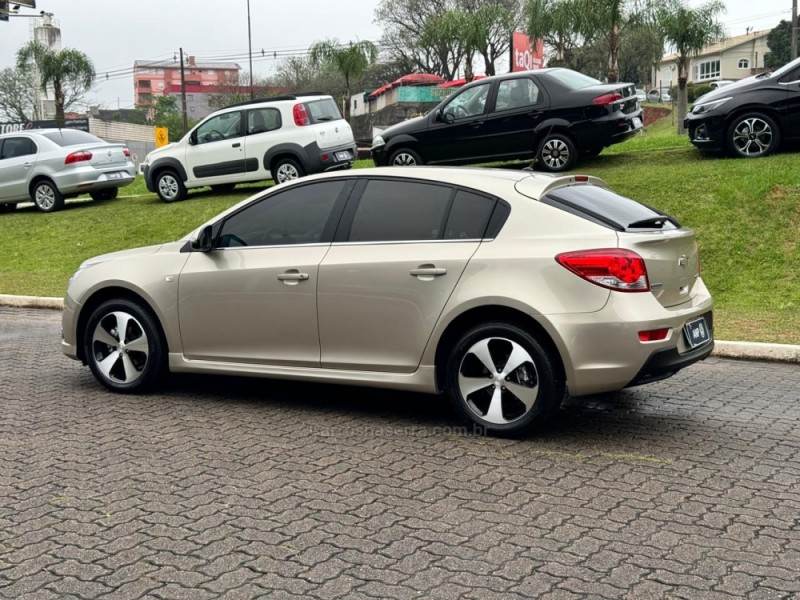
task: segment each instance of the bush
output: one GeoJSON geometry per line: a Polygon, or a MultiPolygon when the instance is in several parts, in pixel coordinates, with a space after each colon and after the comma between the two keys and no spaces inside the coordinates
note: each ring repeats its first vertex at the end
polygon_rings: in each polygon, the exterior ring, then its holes
{"type": "MultiPolygon", "coordinates": [[[[691,104],[698,98],[712,90],[710,83],[688,83],[687,86],[688,103],[691,104]]],[[[677,85],[670,87],[670,94],[674,100],[677,100],[678,90],[678,86],[677,85]]]]}

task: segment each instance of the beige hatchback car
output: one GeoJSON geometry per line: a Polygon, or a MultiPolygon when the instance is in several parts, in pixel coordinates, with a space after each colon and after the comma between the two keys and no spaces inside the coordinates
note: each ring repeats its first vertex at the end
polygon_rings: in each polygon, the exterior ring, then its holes
{"type": "Polygon", "coordinates": [[[149,390],[164,372],[219,373],[360,385],[448,394],[459,414],[482,432],[513,434],[539,424],[559,406],[566,390],[574,397],[660,380],[709,355],[713,347],[712,299],[701,278],[696,236],[669,216],[611,191],[600,179],[584,176],[555,176],[519,171],[457,168],[398,167],[323,174],[274,187],[227,210],[179,241],[101,256],[84,262],[70,281],[63,316],[63,351],[87,364],[100,382],[117,393],[149,390]]]}

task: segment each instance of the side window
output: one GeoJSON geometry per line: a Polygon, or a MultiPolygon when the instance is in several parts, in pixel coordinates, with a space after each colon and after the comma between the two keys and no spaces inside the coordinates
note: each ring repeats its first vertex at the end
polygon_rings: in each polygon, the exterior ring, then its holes
{"type": "Polygon", "coordinates": [[[352,242],[381,241],[414,241],[437,240],[442,238],[442,230],[453,189],[446,186],[406,181],[370,180],[364,190],[354,215],[348,240],[352,242]]]}
{"type": "Polygon", "coordinates": [[[464,191],[458,191],[455,198],[445,229],[445,239],[451,240],[466,239],[481,239],[484,235],[485,230],[496,201],[483,196],[464,191]]]}
{"type": "Polygon", "coordinates": [[[247,207],[229,218],[223,224],[220,233],[219,247],[263,246],[320,243],[328,220],[339,197],[347,184],[347,180],[336,180],[303,185],[269,195],[260,201],[247,207]]]}
{"type": "Polygon", "coordinates": [[[506,80],[499,83],[497,97],[495,104],[495,111],[501,111],[524,107],[539,103],[539,89],[531,79],[527,78],[514,79],[506,80]]]}
{"type": "Polygon", "coordinates": [[[456,120],[466,118],[478,116],[484,113],[486,102],[491,84],[485,83],[468,89],[461,92],[452,99],[445,107],[443,111],[444,114],[456,120]]]}
{"type": "Polygon", "coordinates": [[[211,118],[199,126],[196,132],[197,142],[201,144],[234,138],[240,136],[241,112],[237,112],[225,113],[211,118]]]}
{"type": "Polygon", "coordinates": [[[800,80],[800,68],[797,68],[784,75],[780,80],[781,83],[791,83],[800,80]]]}
{"type": "Polygon", "coordinates": [[[28,138],[6,138],[0,151],[0,160],[5,159],[25,156],[34,154],[37,152],[37,148],[34,142],[28,138]]]}
{"type": "Polygon", "coordinates": [[[248,124],[247,133],[251,135],[280,129],[282,124],[280,111],[275,108],[260,108],[248,112],[248,124]]]}

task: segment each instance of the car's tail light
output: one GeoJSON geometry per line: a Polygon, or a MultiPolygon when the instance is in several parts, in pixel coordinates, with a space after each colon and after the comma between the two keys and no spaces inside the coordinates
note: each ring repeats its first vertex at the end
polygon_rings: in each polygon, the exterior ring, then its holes
{"type": "Polygon", "coordinates": [[[623,99],[623,96],[619,93],[609,93],[593,98],[593,104],[602,106],[612,104],[619,101],[623,99]]]}
{"type": "Polygon", "coordinates": [[[93,156],[91,152],[87,151],[79,151],[68,154],[65,160],[65,165],[91,160],[93,156]]]}
{"type": "Polygon", "coordinates": [[[634,252],[629,250],[612,248],[571,252],[559,254],[555,258],[558,263],[582,278],[599,286],[614,290],[626,292],[645,292],[650,290],[646,267],[644,259],[634,252]]]}
{"type": "Polygon", "coordinates": [[[293,107],[293,113],[294,121],[297,126],[306,126],[311,124],[305,104],[301,103],[297,104],[293,107]]]}
{"type": "Polygon", "coordinates": [[[665,340],[670,330],[669,328],[662,328],[660,329],[640,331],[638,333],[639,340],[642,342],[649,342],[665,340]]]}
{"type": "Polygon", "coordinates": [[[123,151],[124,156],[127,158],[131,158],[131,153],[129,149],[128,148],[124,148],[123,151]]]}

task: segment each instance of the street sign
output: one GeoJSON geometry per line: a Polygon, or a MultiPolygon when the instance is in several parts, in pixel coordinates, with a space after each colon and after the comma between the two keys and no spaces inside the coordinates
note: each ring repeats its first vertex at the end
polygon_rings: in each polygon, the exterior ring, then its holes
{"type": "Polygon", "coordinates": [[[169,143],[168,130],[166,127],[156,127],[155,129],[156,147],[161,147],[169,143]]]}

